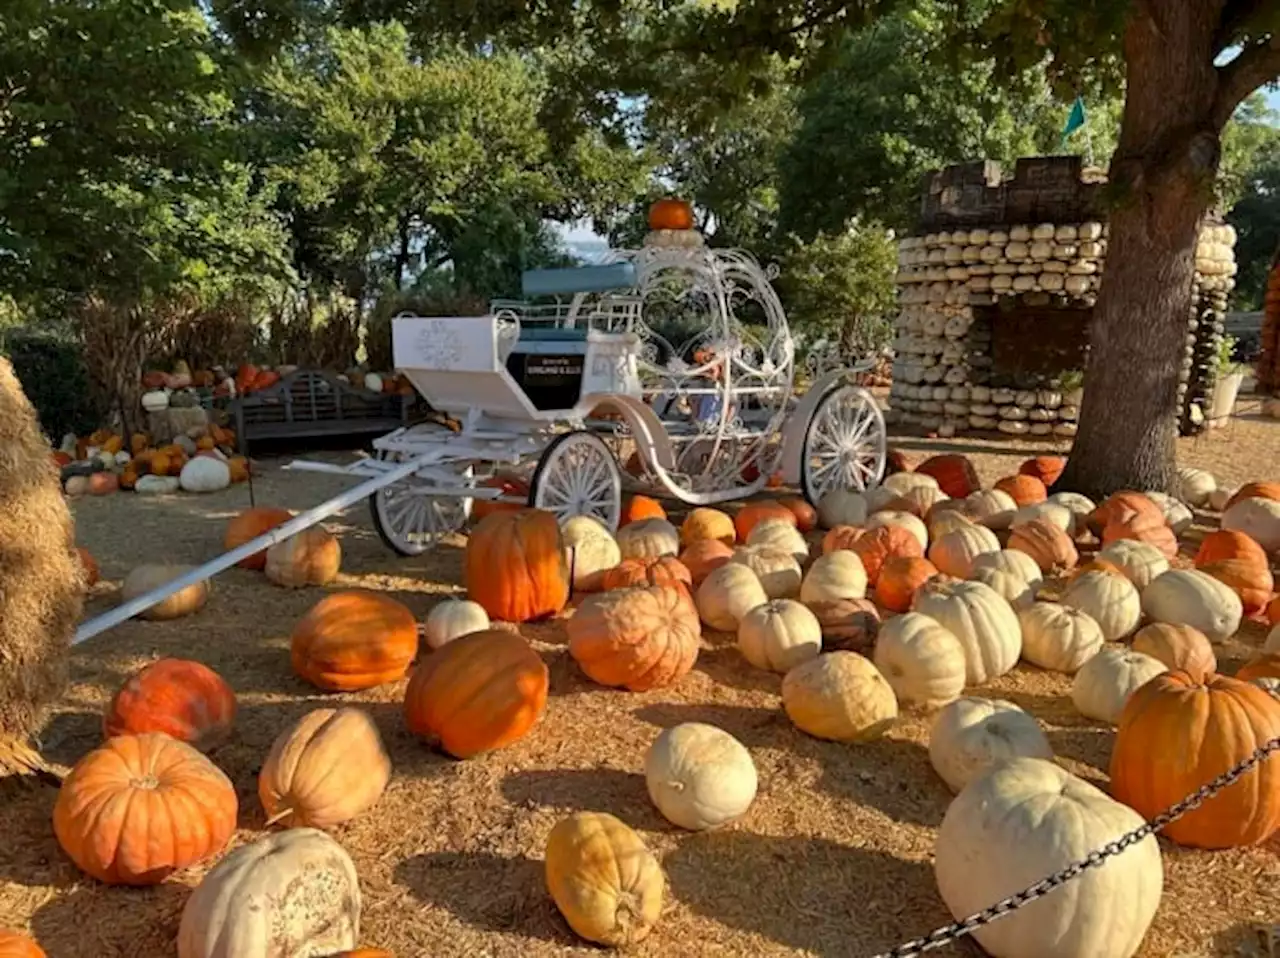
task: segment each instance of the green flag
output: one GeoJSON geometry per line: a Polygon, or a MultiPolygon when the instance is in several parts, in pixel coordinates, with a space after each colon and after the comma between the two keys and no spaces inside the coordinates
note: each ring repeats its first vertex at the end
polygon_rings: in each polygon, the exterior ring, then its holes
{"type": "Polygon", "coordinates": [[[1074,102],[1070,113],[1062,133],[1062,142],[1065,143],[1072,133],[1084,126],[1086,121],[1086,113],[1084,104],[1082,98],[1077,97],[1074,102]]]}

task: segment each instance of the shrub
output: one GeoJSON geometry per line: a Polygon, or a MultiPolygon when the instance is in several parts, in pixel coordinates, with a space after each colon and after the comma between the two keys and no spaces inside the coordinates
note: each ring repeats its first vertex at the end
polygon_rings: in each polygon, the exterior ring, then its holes
{"type": "Polygon", "coordinates": [[[31,326],[17,326],[5,331],[0,347],[13,366],[21,385],[37,411],[42,428],[55,445],[68,432],[83,435],[101,426],[104,411],[92,390],[82,342],[72,331],[61,327],[39,328],[31,326]]]}

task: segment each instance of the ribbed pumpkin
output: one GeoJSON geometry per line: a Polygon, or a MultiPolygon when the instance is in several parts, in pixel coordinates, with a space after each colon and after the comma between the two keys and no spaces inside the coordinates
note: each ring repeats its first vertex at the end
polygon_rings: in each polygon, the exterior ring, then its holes
{"type": "Polygon", "coordinates": [[[658,558],[638,559],[626,559],[613,568],[605,571],[601,578],[601,590],[610,590],[646,586],[684,586],[692,590],[693,582],[689,569],[675,557],[663,556],[658,558]]]}
{"type": "Polygon", "coordinates": [[[1069,536],[1050,521],[1043,519],[1035,519],[1013,528],[1008,541],[1008,549],[1025,553],[1033,559],[1042,571],[1048,574],[1058,574],[1073,569],[1078,561],[1078,551],[1069,536]]]}
{"type": "Polygon", "coordinates": [[[1171,560],[1177,555],[1178,547],[1176,535],[1165,523],[1162,515],[1158,518],[1146,512],[1136,512],[1121,508],[1103,528],[1100,538],[1105,546],[1109,546],[1118,541],[1127,540],[1134,540],[1150,545],[1158,550],[1166,559],[1171,560]]]}
{"type": "Polygon", "coordinates": [[[1025,660],[1040,668],[1072,674],[1104,647],[1104,636],[1097,622],[1084,612],[1070,606],[1049,602],[1036,602],[1018,612],[1023,644],[1022,655],[1025,660]]]}
{"type": "Polygon", "coordinates": [[[971,577],[974,559],[981,555],[1000,551],[1000,543],[992,531],[982,526],[970,525],[945,534],[934,541],[929,548],[928,559],[944,574],[964,579],[971,577]]]}
{"type": "Polygon", "coordinates": [[[702,539],[693,542],[685,548],[678,558],[688,570],[694,585],[700,585],[712,571],[729,561],[733,555],[733,548],[719,539],[702,539]]]}
{"type": "Polygon", "coordinates": [[[482,606],[491,618],[513,622],[524,622],[556,614],[564,608],[568,600],[570,580],[559,525],[553,513],[534,509],[524,509],[510,513],[496,513],[486,518],[472,531],[465,552],[465,582],[470,598],[482,606]]]}
{"type": "Polygon", "coordinates": [[[1132,648],[1162,662],[1171,670],[1182,670],[1199,679],[1217,671],[1216,656],[1207,637],[1197,629],[1188,625],[1156,622],[1139,629],[1132,640],[1132,648]]]}
{"type": "Polygon", "coordinates": [[[490,630],[465,635],[432,653],[415,669],[406,691],[404,710],[408,731],[461,760],[511,744],[526,735],[543,714],[549,687],[549,674],[545,663],[523,638],[508,631],[490,630]]]}
{"type": "Polygon", "coordinates": [[[689,672],[696,661],[701,638],[701,627],[696,609],[687,593],[681,590],[655,586],[612,591],[588,598],[567,622],[570,654],[589,678],[603,685],[640,691],[672,685],[689,672]]]}
{"type": "Polygon", "coordinates": [[[1062,596],[1063,604],[1080,610],[1096,621],[1107,641],[1117,641],[1130,636],[1137,628],[1143,616],[1139,592],[1128,579],[1121,575],[1099,571],[1093,571],[1073,578],[1062,596]]]}
{"type": "Polygon", "coordinates": [[[31,939],[16,932],[0,929],[0,958],[47,958],[46,953],[31,939]]]}
{"type": "Polygon", "coordinates": [[[217,673],[198,662],[167,657],[152,663],[131,676],[115,695],[104,716],[105,737],[152,732],[164,733],[207,753],[230,738],[236,712],[236,699],[233,691],[217,673]]]}
{"type": "Polygon", "coordinates": [[[1267,562],[1266,553],[1258,543],[1245,533],[1231,530],[1215,530],[1207,534],[1201,542],[1194,559],[1196,569],[1216,561],[1234,559],[1245,559],[1265,566],[1267,562]]]}
{"type": "Polygon", "coordinates": [[[721,511],[705,507],[698,507],[688,513],[680,528],[682,545],[686,548],[699,541],[712,540],[718,541],[728,546],[734,545],[736,541],[736,531],[732,517],[721,511]]]}
{"type": "Polygon", "coordinates": [[[394,599],[372,592],[353,590],[331,594],[315,605],[294,627],[291,642],[291,659],[295,673],[319,688],[331,691],[351,691],[370,688],[399,679],[405,674],[418,649],[418,627],[412,612],[394,599]]]}
{"type": "Polygon", "coordinates": [[[1101,503],[1088,517],[1086,522],[1088,529],[1096,535],[1101,535],[1102,531],[1110,522],[1117,521],[1124,522],[1133,514],[1147,516],[1160,523],[1164,524],[1164,514],[1157,504],[1143,493],[1130,490],[1123,490],[1113,494],[1101,503]]]}
{"type": "Polygon", "coordinates": [[[769,597],[757,574],[745,564],[731,561],[712,571],[698,587],[695,596],[696,605],[701,621],[714,631],[735,632],[742,617],[751,609],[767,601],[769,597]]]}
{"type": "Polygon", "coordinates": [[[952,499],[962,499],[981,488],[980,482],[973,464],[966,456],[958,454],[945,454],[931,457],[923,461],[914,472],[933,477],[942,492],[952,499]]]}
{"type": "Polygon", "coordinates": [[[817,558],[810,567],[804,578],[799,590],[800,600],[806,604],[844,599],[861,599],[866,596],[868,583],[864,567],[856,553],[846,550],[839,550],[817,558]]]}
{"type": "Polygon", "coordinates": [[[920,485],[912,488],[894,499],[892,508],[908,512],[920,519],[924,519],[935,507],[944,502],[950,501],[949,497],[937,487],[920,485]]]}
{"type": "Polygon", "coordinates": [[[744,657],[754,667],[783,674],[803,662],[820,654],[823,648],[821,625],[813,612],[798,601],[787,599],[771,600],[747,612],[740,622],[738,632],[738,646],[744,657]]]}
{"type": "Polygon", "coordinates": [[[616,539],[622,558],[647,558],[665,555],[678,555],[680,548],[679,530],[665,519],[651,518],[636,520],[618,530],[616,539]]]}
{"type": "Polygon", "coordinates": [[[965,510],[967,515],[975,521],[994,530],[1000,530],[1008,528],[1013,516],[1019,505],[1008,492],[998,489],[974,491],[965,501],[965,510]]]}
{"type": "MultiPolygon", "coordinates": [[[[1130,695],[1121,716],[1110,763],[1111,793],[1145,818],[1151,818],[1244,760],[1264,743],[1280,736],[1280,706],[1264,690],[1250,683],[1217,674],[1203,678],[1176,671],[1158,675],[1130,695]]],[[[1257,844],[1280,828],[1280,763],[1266,760],[1201,805],[1165,827],[1163,835],[1181,845],[1214,849],[1257,844]]]]}
{"type": "Polygon", "coordinates": [[[1066,466],[1066,461],[1063,457],[1051,456],[1038,456],[1026,460],[1019,467],[1019,474],[1033,477],[1037,479],[1046,487],[1050,487],[1058,480],[1066,466]]]}
{"type": "Polygon", "coordinates": [[[326,585],[335,579],[341,566],[341,547],[337,538],[321,527],[315,526],[303,530],[286,540],[269,547],[266,553],[264,570],[267,578],[275,584],[291,588],[326,585]]]}
{"type": "Polygon", "coordinates": [[[225,774],[196,749],[165,734],[115,736],[80,760],[62,783],[53,812],[53,828],[59,844],[83,872],[107,884],[155,885],[172,873],[220,852],[236,828],[237,806],[236,790],[225,774]]]}
{"type": "Polygon", "coordinates": [[[1132,582],[1140,592],[1156,578],[1169,569],[1169,561],[1159,549],[1154,546],[1136,540],[1126,539],[1119,539],[1097,553],[1094,561],[1117,570],[1132,582]]]}
{"type": "MultiPolygon", "coordinates": [[[[254,507],[242,511],[228,522],[224,537],[224,550],[230,551],[258,537],[293,518],[293,513],[289,510],[277,507],[254,507]]],[[[253,570],[265,569],[267,552],[265,549],[239,561],[237,565],[242,568],[253,570]]]]}
{"type": "Polygon", "coordinates": [[[965,679],[965,660],[963,648],[953,635],[933,619],[923,615],[909,612],[890,619],[882,628],[876,639],[873,662],[892,688],[899,702],[927,708],[935,708],[954,700],[962,693],[965,679]]]}
{"type": "Polygon", "coordinates": [[[1244,615],[1252,615],[1264,609],[1272,596],[1274,588],[1274,579],[1268,566],[1245,559],[1225,559],[1198,566],[1199,570],[1221,582],[1233,591],[1240,598],[1244,615]]]}
{"type": "Polygon", "coordinates": [[[924,549],[917,537],[908,529],[898,525],[884,525],[867,530],[851,543],[850,549],[861,558],[868,582],[873,585],[877,582],[881,570],[888,559],[908,557],[924,558],[924,549]]]}
{"type": "Polygon", "coordinates": [[[738,541],[745,543],[756,525],[767,519],[780,519],[793,525],[797,524],[795,514],[784,505],[775,500],[763,500],[745,504],[733,518],[738,541]]]}
{"type": "Polygon", "coordinates": [[[656,500],[650,497],[638,494],[630,497],[623,506],[620,521],[620,525],[624,526],[632,522],[654,518],[667,520],[667,513],[663,506],[656,500]]]}
{"type": "Polygon", "coordinates": [[[1004,492],[1011,497],[1017,506],[1021,507],[1045,501],[1048,496],[1047,490],[1044,482],[1034,476],[1022,474],[1001,478],[993,485],[995,490],[1004,492]]]}
{"type": "Polygon", "coordinates": [[[928,545],[928,531],[923,521],[918,517],[907,511],[893,510],[888,510],[872,514],[867,520],[867,530],[883,527],[892,527],[904,529],[915,537],[923,554],[928,545]]]}
{"type": "Polygon", "coordinates": [[[1249,482],[1240,487],[1229,499],[1226,505],[1226,509],[1247,498],[1260,498],[1280,502],[1280,482],[1271,482],[1249,482]]]}
{"type": "Polygon", "coordinates": [[[881,737],[897,720],[898,704],[892,688],[871,661],[856,653],[848,651],[835,651],[812,658],[788,672],[782,681],[782,699],[785,712],[799,729],[817,738],[846,742],[863,742],[881,737]]]}
{"type": "Polygon", "coordinates": [[[851,550],[855,542],[863,535],[866,530],[858,526],[838,525],[831,528],[824,536],[822,543],[822,549],[823,555],[840,549],[851,550]]]}
{"type": "Polygon", "coordinates": [[[875,584],[874,595],[876,602],[893,612],[902,613],[909,610],[916,590],[940,572],[929,560],[918,557],[892,557],[883,564],[875,584]]]}
{"type": "Polygon", "coordinates": [[[987,586],[976,582],[946,581],[936,577],[918,590],[913,601],[912,610],[935,619],[958,639],[965,652],[967,685],[981,685],[1010,671],[1021,655],[1022,641],[1018,619],[1008,602],[987,586]]]}

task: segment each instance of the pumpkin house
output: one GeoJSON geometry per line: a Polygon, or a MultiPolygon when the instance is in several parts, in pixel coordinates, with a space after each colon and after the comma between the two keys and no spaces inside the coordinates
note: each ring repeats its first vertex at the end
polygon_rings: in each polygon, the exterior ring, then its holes
{"type": "MultiPolygon", "coordinates": [[[[1021,158],[1011,179],[993,160],[957,165],[925,176],[918,228],[899,244],[899,300],[890,406],[893,419],[950,435],[971,430],[1069,438],[1075,435],[1092,312],[1105,268],[1107,237],[1104,175],[1085,169],[1079,156],[1021,158]]],[[[1208,416],[1216,378],[1215,358],[1222,336],[1228,296],[1235,283],[1234,230],[1218,221],[1203,226],[1196,255],[1193,302],[1178,390],[1183,433],[1199,431],[1208,416]]]]}

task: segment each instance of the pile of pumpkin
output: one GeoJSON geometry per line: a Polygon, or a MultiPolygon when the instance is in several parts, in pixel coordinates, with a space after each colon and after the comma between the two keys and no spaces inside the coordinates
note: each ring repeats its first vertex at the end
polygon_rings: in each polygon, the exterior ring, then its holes
{"type": "Polygon", "coordinates": [[[245,457],[234,454],[235,436],[233,431],[217,425],[199,426],[167,443],[157,446],[147,432],[135,432],[127,439],[109,430],[99,430],[86,437],[67,436],[60,448],[52,453],[52,460],[59,470],[64,490],[68,495],[107,495],[121,489],[155,494],[179,491],[212,492],[249,478],[249,463],[245,457]]]}

